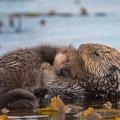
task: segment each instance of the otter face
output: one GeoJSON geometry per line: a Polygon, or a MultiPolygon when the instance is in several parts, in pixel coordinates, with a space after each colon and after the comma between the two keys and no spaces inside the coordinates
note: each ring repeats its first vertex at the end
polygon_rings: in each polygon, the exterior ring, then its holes
{"type": "Polygon", "coordinates": [[[72,76],[73,79],[77,77],[77,76],[80,72],[80,64],[79,53],[73,48],[64,48],[60,50],[56,56],[54,62],[54,66],[55,72],[57,76],[62,77],[69,78],[69,77],[71,78],[72,76]]]}
{"type": "Polygon", "coordinates": [[[81,84],[78,78],[78,74],[80,74],[80,76],[82,76],[81,71],[81,63],[79,57],[79,53],[73,48],[61,48],[63,49],[59,50],[55,57],[54,62],[53,68],[52,71],[44,71],[43,74],[44,80],[46,81],[45,83],[48,89],[48,96],[49,94],[53,96],[56,95],[60,95],[60,97],[67,99],[73,99],[75,95],[75,99],[79,97],[83,96],[84,92],[84,89],[79,85],[81,84]]]}
{"type": "Polygon", "coordinates": [[[60,76],[67,77],[70,75],[70,71],[69,70],[66,66],[65,64],[68,62],[68,59],[66,55],[62,53],[59,53],[55,58],[55,62],[54,63],[56,75],[60,76]]]}
{"type": "Polygon", "coordinates": [[[116,97],[120,95],[118,94],[120,93],[116,92],[120,90],[120,70],[120,52],[113,48],[106,46],[107,45],[94,44],[88,43],[90,44],[84,44],[79,47],[79,54],[81,59],[82,59],[85,71],[86,78],[85,78],[87,94],[93,94],[96,96],[109,97],[114,96],[116,97]]]}
{"type": "Polygon", "coordinates": [[[79,53],[83,62],[87,73],[92,74],[90,75],[94,75],[99,78],[99,77],[103,77],[109,74],[110,74],[111,70],[112,67],[118,65],[116,66],[120,66],[120,54],[116,49],[108,47],[108,46],[96,44],[84,44],[79,47],[79,53]]]}

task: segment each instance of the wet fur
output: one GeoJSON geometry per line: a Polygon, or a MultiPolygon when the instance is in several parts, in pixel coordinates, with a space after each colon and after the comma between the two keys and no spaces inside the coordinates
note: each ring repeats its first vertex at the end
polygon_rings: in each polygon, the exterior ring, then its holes
{"type": "Polygon", "coordinates": [[[85,88],[86,90],[86,94],[90,95],[92,97],[112,98],[114,97],[115,98],[120,97],[120,52],[117,50],[108,46],[104,45],[97,44],[93,44],[89,43],[91,44],[84,44],[79,47],[79,52],[81,59],[83,62],[85,73],[85,80],[84,80],[86,84],[85,88]]]}
{"type": "MultiPolygon", "coordinates": [[[[41,64],[46,61],[46,62],[50,62],[48,63],[53,64],[54,58],[58,49],[57,47],[45,46],[38,46],[40,47],[31,48],[19,49],[11,52],[7,54],[2,56],[0,59],[0,96],[2,99],[3,95],[14,95],[12,94],[8,94],[8,92],[13,90],[19,88],[26,90],[33,93],[35,90],[40,88],[43,89],[45,88],[45,83],[43,79],[43,72],[41,69],[41,64]]],[[[21,98],[22,100],[22,96],[21,94],[21,98]]],[[[0,105],[1,107],[2,105],[2,104],[0,105]]],[[[16,93],[17,95],[17,90],[16,93]]],[[[23,95],[24,97],[24,92],[23,95]]],[[[15,95],[15,92],[14,93],[15,95]]]]}
{"type": "MultiPolygon", "coordinates": [[[[65,48],[61,48],[63,49],[59,50],[55,57],[54,64],[53,68],[54,67],[53,71],[55,71],[51,73],[50,72],[49,77],[51,77],[53,78],[49,85],[49,87],[51,83],[52,90],[50,90],[50,94],[55,95],[60,95],[61,98],[65,100],[69,100],[74,101],[72,100],[77,100],[84,97],[84,92],[85,92],[83,87],[81,87],[81,81],[78,79],[80,74],[81,77],[83,77],[83,71],[80,72],[80,71],[82,64],[80,57],[79,59],[79,54],[77,50],[73,47],[67,47],[65,48]],[[64,75],[60,72],[58,72],[65,69],[65,70],[69,70],[67,76],[62,76],[64,75]]],[[[48,75],[45,74],[44,74],[47,78],[48,76],[48,75]]]]}
{"type": "MultiPolygon", "coordinates": [[[[69,90],[69,87],[72,91],[81,91],[81,88],[85,91],[83,92],[85,97],[96,98],[116,98],[120,97],[120,52],[113,48],[109,47],[105,45],[93,44],[84,44],[80,46],[78,50],[70,49],[72,50],[67,49],[63,51],[58,51],[60,52],[56,55],[54,65],[55,70],[60,71],[65,68],[66,70],[66,68],[70,71],[70,75],[66,78],[70,78],[68,79],[64,79],[61,81],[60,82],[62,87],[65,83],[69,90]],[[61,55],[61,53],[64,57],[64,59],[60,59],[63,61],[58,61],[57,56],[61,55]],[[73,83],[71,86],[69,85],[72,83],[73,83]]],[[[60,77],[65,78],[63,75],[61,75],[55,74],[60,77]]],[[[79,92],[78,92],[78,96],[80,95],[79,92]]]]}

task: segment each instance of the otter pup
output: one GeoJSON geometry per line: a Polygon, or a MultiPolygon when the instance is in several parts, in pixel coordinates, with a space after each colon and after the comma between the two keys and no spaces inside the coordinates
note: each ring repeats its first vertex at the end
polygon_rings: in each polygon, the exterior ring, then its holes
{"type": "MultiPolygon", "coordinates": [[[[71,47],[66,47],[61,49],[57,52],[57,53],[55,57],[53,69],[55,71],[51,73],[50,72],[49,77],[54,76],[53,79],[48,86],[50,87],[50,84],[54,85],[54,87],[50,93],[51,95],[53,92],[54,96],[55,94],[60,96],[63,100],[67,100],[71,101],[72,100],[76,100],[84,97],[84,88],[81,87],[81,81],[78,79],[80,74],[81,78],[83,74],[83,71],[80,71],[82,64],[79,54],[75,48],[71,47]],[[56,74],[57,75],[52,75],[52,74],[56,74]]],[[[44,78],[46,79],[45,76],[44,78]]],[[[46,77],[46,74],[45,75],[46,77]]]]}
{"type": "MultiPolygon", "coordinates": [[[[116,97],[114,98],[120,97],[120,52],[119,53],[116,49],[106,46],[107,45],[91,44],[84,44],[79,47],[78,51],[76,50],[72,50],[61,51],[56,55],[54,63],[54,67],[56,72],[56,75],[63,78],[68,77],[66,78],[71,77],[72,83],[75,83],[71,86],[68,85],[71,83],[70,79],[68,79],[67,84],[65,80],[62,80],[62,84],[66,83],[69,89],[69,86],[73,92],[74,90],[74,86],[82,88],[84,89],[84,96],[86,96],[92,98],[111,98],[116,97]]],[[[78,91],[77,89],[76,92],[78,91]]]]}
{"type": "MultiPolygon", "coordinates": [[[[57,47],[43,46],[38,46],[40,47],[31,48],[19,49],[11,52],[7,54],[2,56],[0,59],[0,99],[1,97],[0,103],[0,107],[5,106],[7,107],[8,103],[9,104],[9,100],[6,100],[5,101],[6,97],[7,95],[9,99],[15,99],[10,104],[19,103],[21,102],[17,102],[18,100],[23,101],[20,103],[24,103],[23,100],[27,101],[27,104],[31,106],[31,101],[33,98],[33,102],[35,100],[36,90],[39,89],[43,89],[45,88],[45,84],[43,80],[43,72],[41,69],[41,64],[46,61],[46,62],[50,62],[48,63],[53,64],[54,58],[58,49],[57,47]],[[28,98],[32,98],[29,103],[28,104],[29,100],[28,98]],[[27,98],[23,97],[25,96],[29,96],[27,98]],[[19,90],[15,90],[19,88],[20,88],[19,90]],[[14,97],[16,96],[21,96],[19,97],[14,97]],[[5,100],[4,103],[2,100],[5,100]],[[29,92],[25,92],[25,90],[27,91],[29,92]],[[30,95],[33,94],[32,96],[30,95]]],[[[43,95],[44,94],[40,94],[41,96],[38,97],[41,97],[43,97],[43,95]]],[[[37,95],[37,97],[39,96],[37,95]]],[[[25,106],[24,104],[23,106],[25,106]]]]}

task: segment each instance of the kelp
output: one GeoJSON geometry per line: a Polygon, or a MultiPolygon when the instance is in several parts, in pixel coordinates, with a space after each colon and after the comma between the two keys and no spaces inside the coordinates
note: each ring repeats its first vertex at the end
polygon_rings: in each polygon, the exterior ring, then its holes
{"type": "Polygon", "coordinates": [[[35,113],[42,114],[52,115],[56,112],[63,111],[63,109],[65,106],[65,105],[59,96],[51,98],[51,102],[49,106],[45,108],[36,109],[35,112],[35,113]]]}
{"type": "Polygon", "coordinates": [[[112,109],[95,109],[91,107],[88,108],[88,109],[78,113],[79,114],[74,115],[74,117],[76,117],[80,119],[81,120],[87,120],[91,118],[91,119],[96,120],[108,119],[109,120],[120,120],[120,110],[114,109],[110,108],[112,109]]]}
{"type": "Polygon", "coordinates": [[[8,120],[8,116],[6,115],[0,115],[0,120],[8,120]]]}
{"type": "MultiPolygon", "coordinates": [[[[79,120],[120,120],[120,110],[118,109],[116,109],[112,108],[112,102],[111,105],[109,101],[109,104],[108,103],[108,102],[104,104],[102,109],[94,109],[93,107],[89,107],[85,110],[83,110],[83,108],[79,106],[71,105],[70,104],[66,105],[58,95],[57,97],[55,97],[51,98],[51,102],[50,103],[47,107],[43,108],[39,108],[35,109],[34,113],[35,112],[38,115],[47,115],[48,117],[51,116],[53,117],[59,114],[60,115],[64,114],[65,116],[65,113],[71,113],[76,115],[73,116],[79,118],[79,120]],[[108,106],[109,105],[109,107],[106,106],[108,106]],[[75,114],[76,112],[77,114],[75,114]]],[[[0,120],[9,120],[10,117],[6,115],[0,115],[0,120]]],[[[7,110],[5,109],[4,109],[5,111],[7,110]]]]}
{"type": "Polygon", "coordinates": [[[55,112],[71,113],[72,110],[77,111],[78,114],[77,114],[73,116],[79,118],[79,120],[87,120],[91,119],[96,120],[106,119],[111,120],[120,120],[120,110],[119,110],[112,108],[112,103],[108,102],[104,104],[102,109],[94,109],[93,107],[89,107],[85,110],[81,109],[83,108],[79,106],[69,105],[65,105],[59,96],[51,98],[51,102],[49,106],[45,108],[37,109],[34,111],[39,114],[55,115],[57,113],[55,112]],[[79,110],[74,110],[74,109],[78,109],[79,110]],[[109,104],[109,108],[108,106],[109,104]]]}

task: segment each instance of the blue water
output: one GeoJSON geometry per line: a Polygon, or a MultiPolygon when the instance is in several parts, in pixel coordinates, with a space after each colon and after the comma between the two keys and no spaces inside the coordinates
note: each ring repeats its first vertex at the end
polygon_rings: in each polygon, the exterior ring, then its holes
{"type": "Polygon", "coordinates": [[[46,44],[65,45],[71,44],[77,47],[81,44],[90,42],[95,43],[99,43],[109,45],[118,49],[120,49],[120,40],[119,42],[120,36],[120,1],[118,0],[1,0],[0,3],[0,19],[5,22],[3,22],[2,33],[0,33],[0,45],[1,47],[0,52],[1,56],[2,54],[14,49],[22,47],[30,46],[34,46],[42,44],[46,44]],[[14,29],[9,27],[8,22],[8,16],[9,14],[19,12],[19,13],[32,12],[47,12],[50,10],[54,10],[61,13],[65,12],[74,14],[74,16],[68,17],[60,17],[56,16],[50,17],[22,17],[22,27],[21,25],[22,31],[20,32],[14,32],[17,28],[18,20],[19,19],[15,18],[15,27],[14,29]],[[89,12],[89,16],[79,16],[79,12],[81,7],[85,7],[88,11],[89,12]],[[103,12],[107,14],[108,15],[99,17],[95,15],[95,14],[99,12],[103,12]],[[46,25],[42,26],[40,23],[41,19],[46,21],[46,25]]]}
{"type": "Polygon", "coordinates": [[[120,6],[120,1],[118,0],[0,0],[0,13],[23,12],[35,11],[44,12],[51,10],[55,10],[59,12],[68,12],[77,13],[79,12],[79,8],[82,6],[86,7],[89,11],[91,13],[100,12],[115,13],[119,14],[120,9],[119,4],[120,6]],[[75,2],[78,1],[80,2],[75,2]]]}

